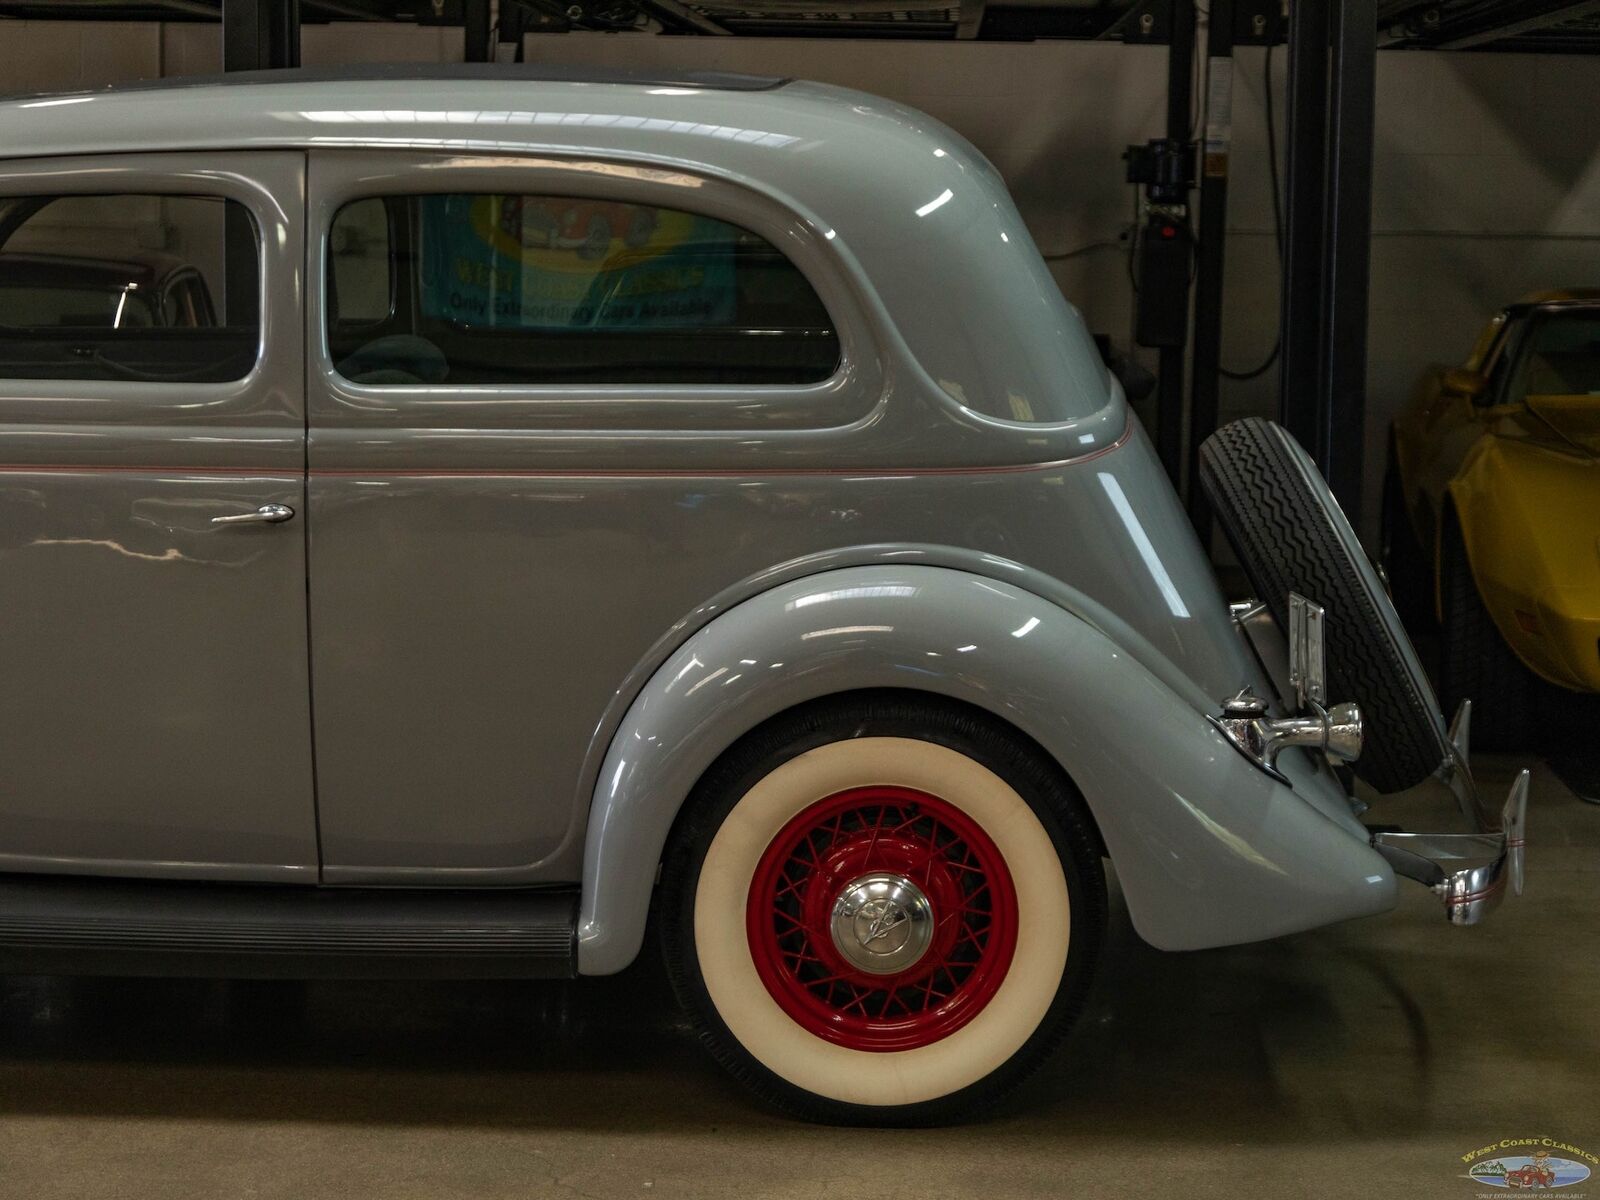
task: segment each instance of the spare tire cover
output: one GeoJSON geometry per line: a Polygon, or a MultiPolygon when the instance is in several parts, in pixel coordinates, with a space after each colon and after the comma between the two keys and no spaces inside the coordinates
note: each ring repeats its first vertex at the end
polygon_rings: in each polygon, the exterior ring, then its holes
{"type": "Polygon", "coordinates": [[[1251,417],[1220,428],[1199,449],[1200,478],[1220,524],[1251,582],[1281,628],[1287,629],[1288,594],[1293,590],[1324,607],[1329,702],[1358,702],[1365,722],[1364,750],[1352,768],[1378,792],[1395,792],[1415,785],[1439,769],[1448,754],[1447,733],[1439,706],[1413,646],[1376,571],[1311,458],[1285,429],[1270,421],[1251,417]]]}

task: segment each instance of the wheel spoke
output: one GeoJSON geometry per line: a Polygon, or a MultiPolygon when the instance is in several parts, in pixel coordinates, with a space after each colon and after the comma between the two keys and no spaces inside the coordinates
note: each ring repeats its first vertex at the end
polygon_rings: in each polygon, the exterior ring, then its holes
{"type": "MultiPolygon", "coordinates": [[[[762,895],[753,886],[749,903],[765,913],[752,929],[752,952],[765,986],[793,1018],[819,1036],[862,1049],[896,1049],[928,1044],[950,1034],[988,1002],[1011,964],[1012,934],[996,939],[996,921],[1015,921],[1011,887],[1003,859],[980,827],[958,809],[935,796],[890,786],[873,786],[831,796],[795,817],[767,848],[757,877],[769,880],[762,895]],[[874,911],[870,935],[848,922],[861,920],[866,907],[851,909],[852,916],[835,918],[836,905],[868,876],[900,880],[931,913],[932,925],[911,928],[894,944],[893,929],[911,917],[887,907],[874,911]],[[899,975],[874,975],[879,955],[900,953],[908,936],[925,939],[899,975]]],[[[866,896],[904,896],[904,892],[858,893],[852,904],[867,905],[866,896]]],[[[899,898],[871,902],[900,904],[899,898]]]]}

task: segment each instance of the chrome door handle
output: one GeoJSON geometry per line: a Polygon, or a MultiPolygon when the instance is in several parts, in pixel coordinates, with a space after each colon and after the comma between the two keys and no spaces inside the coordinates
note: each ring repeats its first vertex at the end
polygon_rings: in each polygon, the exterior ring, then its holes
{"type": "Polygon", "coordinates": [[[254,512],[232,515],[211,518],[212,525],[275,524],[287,521],[294,517],[295,511],[292,507],[279,503],[268,503],[260,506],[254,512]]]}

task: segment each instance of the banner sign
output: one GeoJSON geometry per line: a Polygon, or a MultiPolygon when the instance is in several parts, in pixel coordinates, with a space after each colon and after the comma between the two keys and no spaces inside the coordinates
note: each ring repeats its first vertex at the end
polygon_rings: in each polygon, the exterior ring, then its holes
{"type": "Polygon", "coordinates": [[[735,314],[735,228],[714,219],[649,206],[582,198],[454,194],[423,197],[419,205],[422,314],[468,326],[549,331],[572,328],[663,329],[731,324],[735,314]]]}

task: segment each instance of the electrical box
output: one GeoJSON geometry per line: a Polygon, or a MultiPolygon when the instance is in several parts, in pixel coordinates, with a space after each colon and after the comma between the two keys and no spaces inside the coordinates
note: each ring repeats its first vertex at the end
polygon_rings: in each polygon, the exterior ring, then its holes
{"type": "Polygon", "coordinates": [[[1152,348],[1181,347],[1186,344],[1189,316],[1189,282],[1192,269],[1193,239],[1185,223],[1163,214],[1152,214],[1141,233],[1135,265],[1137,284],[1135,339],[1139,345],[1152,348]]]}

